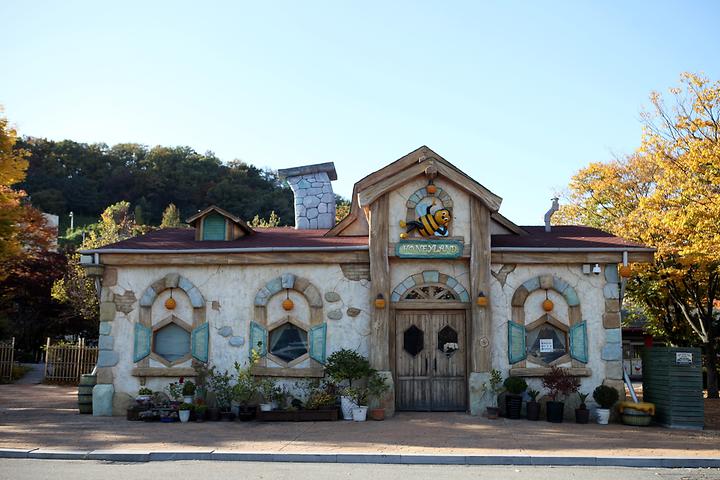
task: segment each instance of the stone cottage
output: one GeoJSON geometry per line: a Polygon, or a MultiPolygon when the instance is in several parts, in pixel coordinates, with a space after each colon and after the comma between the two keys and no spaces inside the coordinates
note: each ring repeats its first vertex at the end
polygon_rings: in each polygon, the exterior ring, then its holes
{"type": "Polygon", "coordinates": [[[295,193],[295,228],[252,229],[240,218],[214,205],[186,220],[194,228],[161,230],[82,253],[86,268],[100,280],[100,352],[95,391],[96,415],[120,414],[142,384],[157,390],[182,376],[193,377],[192,362],[205,362],[226,370],[248,358],[251,347],[260,345],[261,360],[254,373],[281,378],[322,377],[325,358],[339,348],[357,349],[393,386],[384,403],[388,410],[462,411],[480,415],[487,401],[482,386],[492,369],[526,378],[532,387],[540,389],[540,377],[553,365],[565,366],[581,380],[584,392],[604,383],[622,389],[619,264],[652,261],[653,250],[586,226],[549,226],[550,209],[544,226],[519,226],[499,213],[501,198],[424,145],[354,184],[350,215],[335,225],[335,205],[331,181],[337,178],[333,163],[303,166],[279,171],[295,193]]]}

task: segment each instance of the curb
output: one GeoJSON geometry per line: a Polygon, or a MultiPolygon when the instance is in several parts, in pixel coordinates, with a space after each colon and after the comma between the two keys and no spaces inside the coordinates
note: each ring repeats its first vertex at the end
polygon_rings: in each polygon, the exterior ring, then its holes
{"type": "Polygon", "coordinates": [[[150,452],[136,451],[104,450],[80,451],[66,451],[35,448],[37,449],[0,449],[0,459],[6,458],[68,460],[86,460],[120,462],[140,462],[188,460],[203,461],[279,462],[317,463],[378,464],[393,464],[400,465],[419,464],[450,465],[517,465],[540,466],[593,466],[616,467],[673,468],[720,468],[720,458],[670,457],[576,457],[512,455],[445,455],[423,454],[386,454],[340,453],[336,454],[314,453],[237,452],[213,450],[150,452]]]}

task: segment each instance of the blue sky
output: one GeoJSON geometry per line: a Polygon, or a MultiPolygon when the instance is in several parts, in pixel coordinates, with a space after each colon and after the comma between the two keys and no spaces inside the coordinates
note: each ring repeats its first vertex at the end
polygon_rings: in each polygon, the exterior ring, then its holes
{"type": "Polygon", "coordinates": [[[213,150],[224,162],[237,158],[256,165],[274,168],[333,161],[338,171],[335,192],[348,197],[355,181],[425,143],[504,199],[500,212],[519,224],[540,224],[553,194],[564,189],[573,173],[592,161],[605,161],[636,148],[641,137],[639,114],[652,90],[668,91],[683,71],[701,72],[719,80],[720,1],[644,2],[439,2],[308,1],[298,2],[0,2],[0,104],[22,134],[88,142],[189,145],[199,151],[213,150]]]}

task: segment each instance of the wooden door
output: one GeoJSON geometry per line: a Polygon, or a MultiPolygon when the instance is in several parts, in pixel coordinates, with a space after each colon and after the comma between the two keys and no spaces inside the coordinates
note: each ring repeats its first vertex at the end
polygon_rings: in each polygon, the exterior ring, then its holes
{"type": "Polygon", "coordinates": [[[440,411],[466,411],[466,342],[465,315],[463,311],[424,311],[407,310],[396,312],[396,329],[395,349],[396,355],[396,401],[398,410],[440,411]],[[457,351],[447,353],[443,349],[447,343],[451,349],[457,343],[457,351]]]}

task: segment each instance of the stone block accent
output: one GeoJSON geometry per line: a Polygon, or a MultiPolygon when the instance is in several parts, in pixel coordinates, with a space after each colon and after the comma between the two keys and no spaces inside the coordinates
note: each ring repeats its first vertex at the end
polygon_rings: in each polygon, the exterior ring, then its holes
{"type": "Polygon", "coordinates": [[[205,306],[205,301],[202,295],[199,290],[195,286],[193,288],[186,292],[190,300],[191,305],[195,308],[201,308],[205,306]]]}
{"type": "Polygon", "coordinates": [[[607,329],[616,329],[621,327],[621,319],[619,311],[618,313],[606,313],[602,315],[603,323],[603,327],[607,329]]]}
{"type": "Polygon", "coordinates": [[[237,347],[244,345],[245,341],[244,337],[240,336],[234,336],[230,338],[229,343],[230,346],[237,347]]]}
{"type": "Polygon", "coordinates": [[[558,292],[562,294],[570,285],[565,281],[560,278],[554,276],[553,281],[553,288],[558,292]]]}
{"type": "Polygon", "coordinates": [[[164,284],[165,288],[178,288],[180,277],[180,275],[176,273],[170,273],[165,276],[164,280],[164,284]]]}
{"type": "Polygon", "coordinates": [[[622,359],[622,345],[619,343],[614,343],[610,344],[606,344],[602,349],[601,356],[602,360],[609,361],[618,361],[622,359]]]}
{"type": "Polygon", "coordinates": [[[423,271],[422,273],[424,281],[428,283],[435,283],[439,282],[439,273],[440,272],[432,270],[434,271],[423,271]]]}
{"type": "Polygon", "coordinates": [[[296,276],[294,274],[286,273],[281,275],[281,284],[282,288],[289,289],[293,288],[295,283],[296,276]]]}
{"type": "Polygon", "coordinates": [[[619,288],[617,284],[609,284],[611,283],[604,285],[603,291],[605,299],[619,299],[619,288]]]}
{"type": "Polygon", "coordinates": [[[286,178],[294,194],[295,200],[295,225],[297,229],[328,229],[334,227],[336,210],[335,201],[331,181],[337,177],[333,163],[327,163],[287,169],[282,169],[278,172],[281,178],[286,178]]]}
{"type": "Polygon", "coordinates": [[[490,372],[471,372],[469,378],[469,387],[470,393],[469,397],[470,405],[470,411],[471,415],[475,416],[484,415],[486,408],[490,403],[490,394],[486,394],[486,391],[482,384],[488,384],[490,377],[490,372]]]}
{"type": "Polygon", "coordinates": [[[607,379],[616,380],[623,380],[623,369],[621,361],[606,362],[606,375],[607,379]]]}
{"type": "Polygon", "coordinates": [[[117,310],[125,314],[129,314],[134,308],[134,305],[137,299],[133,291],[127,290],[121,295],[115,294],[113,298],[117,310]]]}
{"type": "Polygon", "coordinates": [[[116,365],[119,361],[119,356],[117,352],[109,350],[99,350],[97,365],[99,367],[112,367],[116,365]]]}
{"type": "Polygon", "coordinates": [[[117,285],[118,273],[118,269],[113,267],[106,267],[103,272],[102,283],[103,287],[111,287],[117,285]]]}
{"type": "Polygon", "coordinates": [[[606,299],[605,302],[605,312],[610,313],[616,313],[620,312],[620,304],[619,299],[606,299]]]}
{"type": "Polygon", "coordinates": [[[349,280],[354,281],[366,280],[370,280],[370,269],[369,264],[341,264],[340,266],[344,277],[349,280]]]}
{"type": "Polygon", "coordinates": [[[100,335],[99,337],[98,346],[99,350],[103,351],[104,350],[113,350],[114,346],[114,337],[109,335],[100,335]]]}
{"type": "Polygon", "coordinates": [[[265,285],[265,288],[270,292],[270,296],[271,296],[283,290],[282,282],[282,278],[281,277],[277,277],[270,281],[265,285]]]}
{"type": "Polygon", "coordinates": [[[114,416],[125,416],[129,406],[135,403],[134,397],[126,393],[122,392],[117,392],[113,397],[113,401],[112,408],[114,416]]]}
{"type": "Polygon", "coordinates": [[[332,291],[330,292],[326,292],[324,296],[325,300],[332,303],[337,302],[341,300],[341,296],[337,293],[332,291]]]}
{"type": "Polygon", "coordinates": [[[535,277],[529,280],[528,280],[522,284],[522,288],[523,286],[528,292],[532,292],[540,288],[540,281],[539,277],[535,277]]]}
{"type": "Polygon", "coordinates": [[[178,288],[180,288],[184,291],[186,292],[195,287],[194,286],[189,280],[182,276],[180,276],[178,280],[178,288]]]}
{"type": "Polygon", "coordinates": [[[111,302],[101,302],[99,308],[99,319],[101,322],[105,321],[110,322],[114,321],[116,312],[116,307],[115,303],[111,302]]]}
{"type": "Polygon", "coordinates": [[[216,311],[220,311],[221,307],[220,301],[214,300],[211,303],[211,308],[216,311]]]}
{"type": "Polygon", "coordinates": [[[496,280],[500,283],[501,287],[504,287],[507,279],[507,276],[515,270],[516,265],[512,264],[505,264],[507,265],[502,265],[498,272],[491,271],[491,273],[496,280]]]}
{"type": "Polygon", "coordinates": [[[93,416],[112,416],[113,410],[113,404],[114,388],[112,384],[97,384],[93,389],[93,416]]]}
{"type": "Polygon", "coordinates": [[[140,299],[139,304],[142,307],[151,307],[154,301],[158,294],[151,288],[147,288],[140,299]]]}
{"type": "Polygon", "coordinates": [[[604,270],[604,275],[607,283],[619,283],[620,279],[619,277],[618,268],[617,264],[606,264],[604,270]]]}
{"type": "Polygon", "coordinates": [[[319,292],[315,286],[309,285],[303,292],[308,302],[311,307],[322,307],[323,305],[322,298],[319,292]]]}
{"type": "Polygon", "coordinates": [[[613,328],[605,330],[606,336],[606,343],[610,344],[611,343],[621,343],[622,341],[621,328],[613,328]]]}
{"type": "Polygon", "coordinates": [[[540,288],[543,289],[549,289],[553,288],[553,276],[551,275],[544,275],[540,277],[540,288]]]}
{"type": "Polygon", "coordinates": [[[110,322],[100,322],[99,327],[99,335],[110,335],[111,333],[112,327],[112,323],[110,322]]]}
{"type": "Polygon", "coordinates": [[[562,293],[569,307],[581,305],[580,304],[579,298],[574,288],[569,285],[562,293]]]}
{"type": "Polygon", "coordinates": [[[97,368],[97,384],[113,384],[114,378],[112,368],[97,368]]]}
{"type": "Polygon", "coordinates": [[[357,308],[353,307],[349,307],[346,312],[348,316],[353,317],[357,317],[361,312],[361,310],[357,308]]]}
{"type": "Polygon", "coordinates": [[[218,333],[223,337],[228,337],[232,335],[233,331],[232,327],[228,326],[223,326],[223,327],[219,329],[218,333]]]}
{"type": "Polygon", "coordinates": [[[339,309],[334,309],[336,310],[331,310],[327,312],[327,317],[332,320],[338,320],[342,319],[343,314],[341,310],[339,309]]]}

